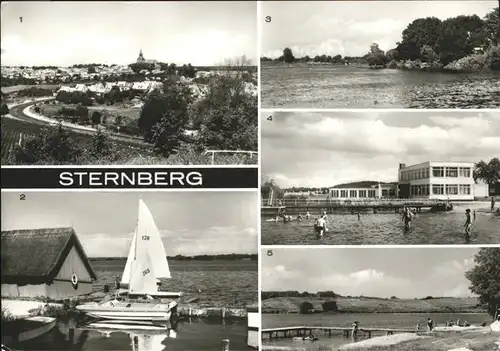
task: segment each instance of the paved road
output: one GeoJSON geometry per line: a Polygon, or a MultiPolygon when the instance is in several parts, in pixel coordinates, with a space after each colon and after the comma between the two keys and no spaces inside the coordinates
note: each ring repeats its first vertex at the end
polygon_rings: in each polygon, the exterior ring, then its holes
{"type": "MultiPolygon", "coordinates": [[[[9,112],[12,116],[24,121],[41,126],[49,126],[54,124],[47,121],[39,120],[31,117],[27,115],[23,112],[26,107],[33,105],[38,102],[29,102],[14,106],[10,107],[10,112],[9,112]]],[[[128,136],[121,134],[122,135],[108,133],[108,135],[111,139],[123,142],[139,145],[145,146],[149,145],[141,139],[134,137],[128,136]]],[[[97,134],[97,131],[84,130],[70,126],[64,126],[64,128],[72,131],[72,132],[89,135],[97,134]]],[[[52,98],[46,100],[52,100],[52,98]]]]}

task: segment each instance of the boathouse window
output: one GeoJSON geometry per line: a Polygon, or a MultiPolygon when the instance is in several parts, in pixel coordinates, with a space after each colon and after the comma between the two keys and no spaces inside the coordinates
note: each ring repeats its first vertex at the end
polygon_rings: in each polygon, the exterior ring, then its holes
{"type": "Polygon", "coordinates": [[[347,198],[348,196],[347,197],[348,193],[347,190],[341,190],[341,196],[339,197],[343,198],[347,198]]]}
{"type": "Polygon", "coordinates": [[[374,190],[368,190],[368,197],[371,198],[375,198],[376,196],[376,191],[374,190]]]}
{"type": "Polygon", "coordinates": [[[434,196],[435,195],[443,195],[444,193],[444,185],[440,184],[436,184],[432,186],[434,196]]]}
{"type": "Polygon", "coordinates": [[[432,167],[432,173],[433,177],[444,177],[444,167],[432,167]]]}
{"type": "Polygon", "coordinates": [[[350,198],[356,198],[357,196],[357,190],[350,190],[349,195],[350,198]]]}
{"type": "Polygon", "coordinates": [[[332,193],[332,197],[337,198],[339,197],[339,191],[337,190],[333,190],[332,193]]]}
{"type": "Polygon", "coordinates": [[[458,193],[458,186],[456,185],[446,185],[446,194],[449,195],[457,195],[458,193]]]}
{"type": "Polygon", "coordinates": [[[461,167],[460,169],[459,167],[459,176],[462,177],[470,178],[471,176],[471,169],[467,167],[468,168],[465,168],[461,167]]]}
{"type": "Polygon", "coordinates": [[[458,177],[458,168],[456,167],[447,167],[446,170],[446,177],[458,177]]]}
{"type": "Polygon", "coordinates": [[[459,186],[460,188],[460,194],[463,195],[470,195],[471,191],[470,185],[461,185],[459,186]]]}
{"type": "Polygon", "coordinates": [[[362,198],[366,198],[367,196],[367,191],[365,190],[359,190],[359,197],[362,198]]]}

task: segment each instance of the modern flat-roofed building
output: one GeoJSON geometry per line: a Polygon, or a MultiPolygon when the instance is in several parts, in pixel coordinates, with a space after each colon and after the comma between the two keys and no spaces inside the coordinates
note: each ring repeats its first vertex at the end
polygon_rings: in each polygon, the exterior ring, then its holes
{"type": "Polygon", "coordinates": [[[383,198],[392,198],[396,197],[397,189],[397,183],[384,183],[372,181],[364,181],[362,182],[357,182],[337,185],[329,189],[329,198],[333,199],[346,200],[378,199],[383,198]]]}
{"type": "Polygon", "coordinates": [[[398,197],[403,198],[423,198],[441,200],[473,200],[475,196],[483,196],[484,190],[487,185],[475,183],[473,176],[474,163],[468,162],[437,162],[429,161],[422,163],[409,166],[405,164],[400,164],[398,172],[398,197]]]}

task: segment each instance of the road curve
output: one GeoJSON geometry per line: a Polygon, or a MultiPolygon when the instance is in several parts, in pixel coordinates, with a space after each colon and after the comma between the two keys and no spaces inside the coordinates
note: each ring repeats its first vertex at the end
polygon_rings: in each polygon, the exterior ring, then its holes
{"type": "MultiPolygon", "coordinates": [[[[51,122],[40,119],[33,118],[24,113],[24,110],[28,107],[37,103],[55,99],[53,98],[47,98],[43,100],[31,101],[9,107],[9,114],[16,118],[32,124],[43,126],[52,126],[58,121],[51,122]]],[[[111,139],[119,141],[144,146],[150,145],[138,138],[114,133],[106,133],[111,139]]],[[[72,132],[89,135],[93,135],[97,133],[97,131],[85,130],[68,125],[64,125],[64,128],[72,131],[72,132]]]]}

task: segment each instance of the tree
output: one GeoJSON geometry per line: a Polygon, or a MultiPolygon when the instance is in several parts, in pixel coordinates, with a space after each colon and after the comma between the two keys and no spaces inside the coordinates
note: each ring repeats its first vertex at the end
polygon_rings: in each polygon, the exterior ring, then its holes
{"type": "Polygon", "coordinates": [[[90,66],[89,68],[88,66],[87,72],[88,74],[92,74],[96,73],[96,70],[94,66],[90,66]]]}
{"type": "Polygon", "coordinates": [[[326,301],[322,304],[322,308],[324,312],[337,312],[338,309],[336,301],[330,300],[331,301],[326,301]]]}
{"type": "Polygon", "coordinates": [[[101,122],[102,114],[98,111],[94,111],[91,116],[92,126],[98,126],[101,122]]]}
{"type": "Polygon", "coordinates": [[[366,57],[367,61],[370,66],[381,66],[386,64],[387,62],[387,58],[385,55],[384,51],[380,49],[378,44],[373,42],[370,46],[370,51],[366,57]]]}
{"type": "Polygon", "coordinates": [[[433,63],[439,60],[439,57],[435,52],[432,47],[426,44],[424,45],[423,45],[420,52],[422,61],[424,62],[433,63]]]}
{"type": "Polygon", "coordinates": [[[311,313],[314,309],[313,305],[309,302],[306,301],[301,303],[299,309],[301,314],[307,314],[311,313]]]}
{"type": "Polygon", "coordinates": [[[500,0],[499,1],[499,7],[495,9],[491,12],[486,15],[484,21],[484,32],[486,37],[492,45],[500,45],[500,21],[499,17],[500,9],[500,0]]]}
{"type": "Polygon", "coordinates": [[[111,156],[113,153],[112,143],[110,142],[109,137],[102,132],[103,131],[98,130],[98,131],[93,137],[92,142],[92,146],[90,150],[90,154],[93,158],[98,159],[102,159],[111,156]]]}
{"type": "Polygon", "coordinates": [[[289,48],[285,48],[283,51],[283,58],[284,62],[289,63],[293,63],[295,61],[295,57],[294,57],[291,49],[289,48]]]}
{"type": "Polygon", "coordinates": [[[475,266],[465,274],[466,278],[470,281],[471,284],[469,288],[473,293],[478,295],[480,302],[487,305],[488,312],[492,317],[500,306],[500,248],[481,248],[474,258],[475,266]]]}
{"type": "Polygon", "coordinates": [[[487,163],[482,160],[475,164],[473,173],[473,177],[476,182],[479,178],[489,185],[490,190],[494,189],[495,185],[500,181],[500,160],[497,158],[493,158],[487,163]]]}
{"type": "Polygon", "coordinates": [[[193,98],[191,90],[173,79],[168,79],[164,82],[162,92],[155,90],[149,95],[141,111],[138,121],[139,130],[143,135],[145,141],[149,143],[155,143],[155,134],[158,135],[155,126],[163,119],[170,117],[174,119],[173,125],[177,125],[177,120],[182,121],[186,124],[188,116],[188,107],[193,98]]]}
{"type": "Polygon", "coordinates": [[[261,195],[262,199],[267,200],[268,197],[271,190],[271,188],[274,192],[274,199],[278,199],[282,197],[284,193],[284,190],[283,190],[275,183],[273,179],[268,179],[270,180],[264,181],[262,182],[261,187],[261,195]]]}
{"type": "MultiPolygon", "coordinates": [[[[441,20],[435,17],[428,17],[426,18],[420,18],[415,20],[407,26],[407,28],[403,31],[402,36],[403,40],[402,40],[401,44],[407,44],[411,43],[417,47],[419,52],[424,45],[428,45],[435,50],[437,45],[438,40],[440,35],[442,22],[441,20]]],[[[403,59],[417,59],[415,58],[407,57],[403,57],[403,59]]]]}
{"type": "Polygon", "coordinates": [[[6,103],[2,103],[0,107],[0,113],[1,115],[5,115],[9,113],[9,109],[6,103]]]}

